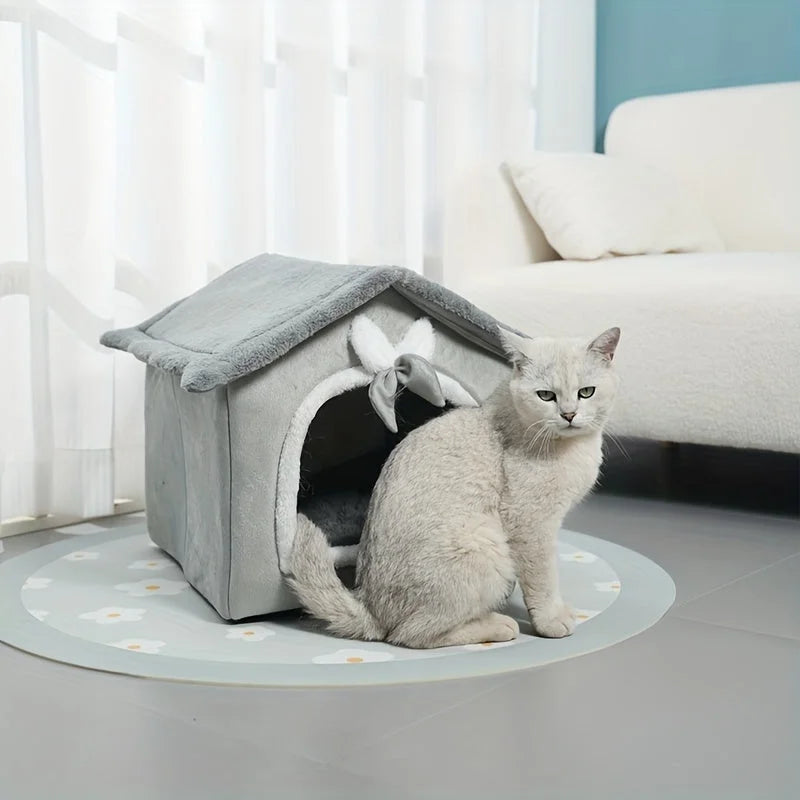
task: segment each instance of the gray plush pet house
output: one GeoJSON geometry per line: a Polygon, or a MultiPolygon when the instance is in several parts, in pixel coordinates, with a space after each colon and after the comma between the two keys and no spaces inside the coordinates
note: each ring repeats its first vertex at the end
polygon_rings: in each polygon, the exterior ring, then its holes
{"type": "MultiPolygon", "coordinates": [[[[226,619],[242,619],[298,606],[284,580],[299,512],[336,500],[342,525],[364,513],[366,499],[385,459],[405,433],[451,406],[480,404],[508,371],[498,338],[496,321],[457,295],[406,269],[323,264],[264,254],[234,268],[199,291],[134,328],[106,332],[101,341],[107,346],[128,351],[146,363],[146,521],[153,541],[179,561],[187,578],[226,619]]],[[[352,557],[353,539],[341,543],[342,562],[352,557]]]]}

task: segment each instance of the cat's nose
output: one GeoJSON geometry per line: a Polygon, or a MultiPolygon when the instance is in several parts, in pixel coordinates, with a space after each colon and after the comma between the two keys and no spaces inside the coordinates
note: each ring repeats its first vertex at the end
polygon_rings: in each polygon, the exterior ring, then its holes
{"type": "Polygon", "coordinates": [[[561,412],[561,417],[571,423],[576,414],[576,412],[561,412]]]}

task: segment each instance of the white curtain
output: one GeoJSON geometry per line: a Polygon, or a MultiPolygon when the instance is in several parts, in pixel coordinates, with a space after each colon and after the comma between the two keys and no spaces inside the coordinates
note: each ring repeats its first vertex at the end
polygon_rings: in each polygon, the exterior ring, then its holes
{"type": "MultiPolygon", "coordinates": [[[[131,356],[103,351],[97,339],[108,328],[134,324],[249,256],[266,251],[340,262],[401,264],[436,278],[439,274],[443,189],[461,164],[533,147],[538,122],[548,118],[536,76],[546,74],[538,58],[540,16],[555,31],[560,8],[570,7],[580,26],[594,25],[591,0],[160,0],[61,0],[0,2],[0,510],[0,518],[57,514],[85,517],[111,513],[115,498],[143,498],[142,367],[131,356]]],[[[577,66],[582,85],[563,86],[571,98],[593,96],[592,67],[577,66]]],[[[551,60],[582,64],[588,57],[555,46],[551,60]]],[[[556,83],[551,85],[553,121],[559,121],[556,83]]],[[[591,128],[578,134],[592,142],[591,128]]]]}

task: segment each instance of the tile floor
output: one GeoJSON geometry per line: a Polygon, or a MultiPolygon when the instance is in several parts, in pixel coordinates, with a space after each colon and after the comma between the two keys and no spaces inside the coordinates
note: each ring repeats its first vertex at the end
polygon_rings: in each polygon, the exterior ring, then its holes
{"type": "MultiPolygon", "coordinates": [[[[503,677],[404,687],[304,691],[232,688],[162,683],[85,671],[31,657],[0,645],[0,799],[7,800],[273,798],[576,798],[645,800],[667,798],[800,798],[800,511],[798,458],[687,447],[671,451],[652,444],[625,442],[630,459],[615,451],[608,460],[601,490],[570,515],[569,526],[635,548],[665,566],[677,584],[678,599],[667,617],[644,634],[595,654],[503,677]]],[[[1,559],[64,536],[54,531],[2,540],[1,559]]],[[[92,523],[107,527],[122,522],[114,519],[92,523]]]]}

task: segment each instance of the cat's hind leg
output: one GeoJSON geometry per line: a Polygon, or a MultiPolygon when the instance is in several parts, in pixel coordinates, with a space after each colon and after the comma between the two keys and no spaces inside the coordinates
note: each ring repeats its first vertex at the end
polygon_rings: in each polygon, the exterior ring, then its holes
{"type": "Polygon", "coordinates": [[[440,647],[473,644],[478,644],[509,641],[517,638],[519,634],[519,625],[514,619],[508,616],[494,612],[491,612],[485,616],[457,627],[444,634],[437,643],[430,645],[432,647],[440,647]]]}
{"type": "Polygon", "coordinates": [[[507,641],[516,637],[519,628],[513,620],[495,613],[495,609],[503,607],[515,579],[514,565],[506,538],[498,517],[490,514],[474,513],[451,519],[439,528],[427,531],[414,550],[394,552],[384,561],[385,569],[367,576],[362,586],[370,601],[373,615],[382,621],[389,642],[412,648],[428,648],[493,641],[507,641]]]}
{"type": "Polygon", "coordinates": [[[457,626],[446,632],[432,636],[418,637],[406,637],[402,630],[395,631],[390,640],[394,643],[416,648],[434,648],[451,646],[511,641],[519,636],[519,626],[513,618],[494,612],[489,612],[483,616],[457,626]]]}

